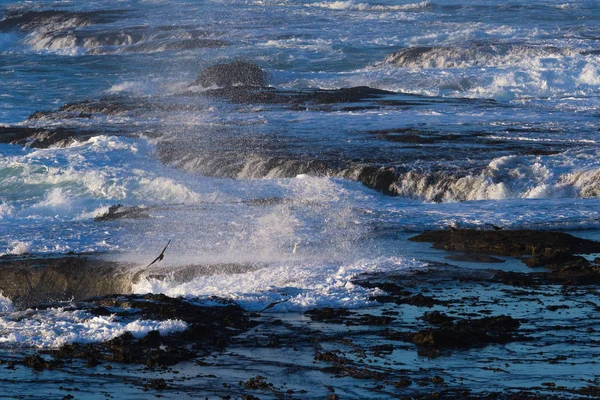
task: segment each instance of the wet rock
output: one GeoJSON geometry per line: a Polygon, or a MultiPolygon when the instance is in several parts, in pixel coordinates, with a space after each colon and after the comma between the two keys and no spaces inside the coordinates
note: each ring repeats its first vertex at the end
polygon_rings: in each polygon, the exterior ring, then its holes
{"type": "Polygon", "coordinates": [[[527,230],[511,231],[496,230],[492,231],[466,230],[451,229],[447,230],[426,232],[409,239],[418,242],[432,242],[434,248],[480,253],[520,257],[525,256],[530,256],[523,261],[527,266],[534,267],[544,266],[551,272],[546,276],[535,274],[526,275],[507,272],[500,272],[496,274],[496,278],[516,283],[520,281],[526,285],[541,281],[575,284],[595,284],[600,283],[600,264],[590,262],[585,258],[576,254],[587,254],[600,252],[600,242],[579,238],[565,233],[527,230]]]}
{"type": "Polygon", "coordinates": [[[107,212],[94,218],[94,222],[102,222],[120,219],[145,219],[151,217],[146,212],[145,208],[134,206],[136,207],[126,207],[120,204],[110,206],[107,212]]]}
{"type": "Polygon", "coordinates": [[[231,88],[236,86],[265,87],[265,82],[266,74],[259,66],[253,63],[241,61],[237,61],[229,63],[219,64],[209,67],[202,71],[194,83],[207,88],[214,86],[222,88],[231,88]]]}
{"type": "Polygon", "coordinates": [[[27,356],[22,359],[21,363],[26,366],[31,368],[36,371],[42,371],[48,369],[55,369],[57,365],[57,361],[47,361],[39,355],[35,355],[27,356]]]}
{"type": "Polygon", "coordinates": [[[21,29],[25,31],[30,31],[48,24],[56,25],[63,24],[68,21],[72,24],[76,24],[80,26],[95,23],[105,23],[114,21],[123,16],[122,12],[114,11],[98,11],[76,12],[61,10],[21,11],[15,10],[7,13],[0,22],[0,32],[5,32],[16,29],[21,29]]]}
{"type": "Polygon", "coordinates": [[[145,101],[120,98],[116,97],[109,98],[103,98],[96,100],[90,100],[72,103],[68,103],[60,107],[58,111],[62,113],[76,113],[95,114],[116,115],[120,115],[137,109],[150,107],[150,104],[143,102],[145,101]]]}
{"type": "Polygon", "coordinates": [[[360,315],[358,316],[350,312],[346,309],[337,309],[325,307],[326,308],[316,309],[305,312],[313,321],[332,323],[344,324],[348,326],[355,325],[387,325],[393,322],[393,318],[389,316],[379,316],[368,314],[360,315]]]}
{"type": "Polygon", "coordinates": [[[160,391],[168,389],[168,385],[164,378],[159,378],[157,379],[152,379],[147,383],[143,385],[144,389],[147,390],[151,389],[160,391]]]}
{"type": "Polygon", "coordinates": [[[81,300],[85,298],[113,293],[131,293],[131,277],[126,265],[94,259],[87,257],[74,255],[58,257],[30,257],[12,258],[6,257],[0,258],[0,292],[12,300],[15,308],[20,309],[37,305],[50,301],[81,300]]]}
{"type": "Polygon", "coordinates": [[[399,305],[405,304],[420,307],[426,307],[430,308],[436,305],[443,305],[448,304],[448,301],[442,301],[434,298],[430,296],[426,296],[420,293],[415,295],[411,296],[386,295],[374,296],[369,299],[383,303],[388,303],[392,302],[399,305]]]}
{"type": "Polygon", "coordinates": [[[361,182],[366,186],[374,189],[388,195],[393,195],[396,193],[392,185],[398,180],[398,173],[394,167],[365,166],[361,170],[356,179],[361,182]]]}
{"type": "Polygon", "coordinates": [[[461,254],[457,254],[444,257],[449,260],[456,261],[478,263],[503,263],[506,261],[501,259],[487,255],[483,254],[471,253],[465,253],[461,254]]]}
{"type": "Polygon", "coordinates": [[[401,377],[399,380],[393,383],[393,386],[397,388],[405,388],[410,386],[411,384],[412,386],[412,381],[410,378],[406,377],[401,377]]]}
{"type": "Polygon", "coordinates": [[[326,104],[349,103],[357,102],[369,99],[378,98],[387,95],[395,95],[396,93],[388,91],[372,88],[365,86],[357,86],[359,87],[354,87],[331,90],[320,90],[312,92],[306,92],[306,97],[305,101],[313,102],[317,104],[326,104]]]}
{"type": "MultiPolygon", "coordinates": [[[[394,142],[412,144],[432,144],[442,142],[455,141],[460,139],[462,135],[453,134],[445,135],[434,132],[424,131],[411,128],[396,128],[398,129],[378,130],[367,131],[371,134],[375,135],[379,138],[394,142]]],[[[471,134],[469,138],[473,137],[471,134]]]]}
{"type": "Polygon", "coordinates": [[[379,381],[383,380],[387,376],[383,373],[369,368],[359,367],[353,364],[341,364],[335,363],[330,367],[324,368],[323,371],[334,374],[339,377],[343,377],[347,376],[356,379],[360,379],[375,380],[379,381]]]}
{"type": "Polygon", "coordinates": [[[265,377],[259,375],[251,378],[247,381],[242,383],[242,387],[246,389],[257,390],[270,390],[274,388],[274,384],[267,382],[265,377]]]}
{"type": "Polygon", "coordinates": [[[148,43],[141,43],[123,48],[122,51],[126,53],[137,52],[142,52],[163,51],[170,50],[179,51],[200,49],[207,48],[217,48],[226,47],[231,44],[223,40],[211,39],[201,39],[195,38],[193,39],[189,39],[155,43],[152,42],[148,43]]]}
{"type": "Polygon", "coordinates": [[[369,325],[382,326],[391,324],[394,320],[394,318],[387,316],[379,316],[367,314],[365,315],[361,315],[356,320],[349,321],[345,324],[350,325],[364,325],[371,326],[369,325]]]}
{"type": "Polygon", "coordinates": [[[340,308],[337,309],[333,308],[325,307],[322,308],[311,310],[304,313],[304,314],[309,316],[313,321],[325,322],[334,323],[343,323],[348,317],[353,314],[346,309],[340,308]]]}
{"type": "Polygon", "coordinates": [[[317,352],[314,359],[318,361],[325,361],[337,364],[351,364],[351,361],[347,358],[341,355],[340,351],[327,351],[325,352],[317,352]]]}
{"type": "Polygon", "coordinates": [[[547,260],[553,257],[560,259],[567,254],[584,254],[600,252],[600,242],[578,238],[565,233],[528,230],[502,231],[490,231],[458,229],[451,230],[429,231],[409,239],[418,242],[432,242],[434,248],[449,250],[511,256],[542,256],[547,260]]]}
{"type": "Polygon", "coordinates": [[[435,249],[440,249],[510,256],[525,256],[542,255],[546,257],[556,256],[561,257],[565,254],[583,253],[583,254],[600,252],[600,243],[591,240],[583,239],[561,232],[551,232],[527,230],[511,231],[485,231],[469,229],[452,229],[426,232],[408,239],[414,242],[432,242],[435,249]]]}
{"type": "Polygon", "coordinates": [[[457,319],[449,316],[439,311],[433,311],[431,312],[427,312],[418,319],[420,319],[434,325],[449,325],[457,319]]]}
{"type": "Polygon", "coordinates": [[[126,320],[146,319],[159,320],[176,319],[186,321],[189,325],[185,331],[163,336],[157,331],[151,331],[142,338],[137,340],[129,331],[106,342],[89,344],[75,343],[64,346],[58,350],[47,351],[54,357],[60,359],[93,359],[111,362],[143,364],[150,368],[171,366],[183,361],[206,355],[213,351],[219,351],[226,347],[232,338],[256,325],[240,307],[231,305],[216,307],[198,306],[181,299],[177,299],[162,295],[143,295],[111,296],[92,299],[76,305],[78,309],[93,309],[99,304],[110,308],[116,317],[126,320]]]}
{"type": "Polygon", "coordinates": [[[86,140],[96,135],[98,133],[61,127],[51,128],[40,128],[5,126],[0,128],[0,143],[4,143],[9,144],[25,146],[35,148],[47,148],[51,146],[61,147],[65,147],[77,140],[82,141],[86,140]]]}
{"type": "Polygon", "coordinates": [[[508,316],[487,317],[479,319],[469,319],[454,321],[450,319],[444,318],[440,315],[434,317],[431,315],[425,319],[431,319],[438,323],[438,328],[426,328],[415,333],[406,335],[407,340],[421,347],[427,347],[435,349],[460,348],[468,348],[481,346],[492,343],[506,343],[524,338],[515,335],[515,331],[519,328],[521,322],[508,316]]]}

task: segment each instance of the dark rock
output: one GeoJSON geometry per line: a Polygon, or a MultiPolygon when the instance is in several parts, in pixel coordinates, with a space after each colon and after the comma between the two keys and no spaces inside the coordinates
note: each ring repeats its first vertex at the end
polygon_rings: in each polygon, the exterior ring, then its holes
{"type": "Polygon", "coordinates": [[[127,218],[132,219],[145,219],[150,217],[145,211],[145,209],[137,206],[133,207],[126,207],[120,204],[110,206],[107,212],[94,218],[94,221],[98,222],[102,222],[114,220],[127,218]]]}
{"type": "Polygon", "coordinates": [[[328,351],[326,352],[317,352],[314,358],[315,360],[320,361],[325,361],[337,364],[351,364],[351,361],[347,358],[343,356],[341,356],[339,351],[336,352],[332,351],[328,351]]]}
{"type": "Polygon", "coordinates": [[[434,248],[449,250],[511,256],[533,256],[540,255],[547,258],[556,257],[562,257],[566,254],[596,253],[600,251],[600,242],[578,238],[565,233],[528,230],[510,231],[488,231],[462,229],[429,231],[409,239],[418,242],[432,242],[434,248]]]}
{"type": "Polygon", "coordinates": [[[98,133],[61,127],[51,128],[37,128],[8,126],[6,127],[0,127],[0,143],[4,143],[16,145],[26,146],[34,148],[47,148],[51,146],[65,147],[77,140],[86,140],[98,133]]]}
{"type": "Polygon", "coordinates": [[[257,324],[249,320],[248,315],[238,306],[229,305],[221,307],[196,306],[181,299],[170,298],[169,296],[148,294],[143,296],[133,295],[112,296],[93,299],[77,304],[77,308],[84,309],[89,305],[95,307],[99,304],[111,308],[117,318],[130,319],[151,319],[155,320],[178,319],[190,324],[185,331],[163,336],[157,331],[150,331],[145,337],[138,340],[129,332],[105,342],[88,344],[75,343],[63,346],[61,349],[48,351],[56,358],[68,358],[93,359],[111,362],[143,364],[151,368],[169,366],[200,356],[206,356],[211,352],[225,348],[233,337],[253,327],[257,324]]]}
{"type": "Polygon", "coordinates": [[[397,388],[405,388],[411,385],[412,385],[412,381],[410,378],[406,377],[401,377],[399,380],[393,383],[393,386],[397,388]]]}
{"type": "Polygon", "coordinates": [[[209,67],[202,71],[194,83],[204,87],[209,87],[216,86],[222,88],[229,88],[237,86],[264,87],[265,83],[266,74],[260,67],[253,63],[240,61],[237,61],[229,63],[219,64],[209,67]]]}
{"type": "Polygon", "coordinates": [[[159,378],[157,379],[152,379],[147,383],[142,386],[147,390],[150,389],[161,391],[169,388],[168,387],[167,383],[164,378],[159,378]]]}
{"type": "Polygon", "coordinates": [[[15,259],[5,258],[0,260],[0,291],[12,300],[17,310],[50,301],[71,300],[77,301],[89,297],[117,293],[131,293],[131,274],[125,265],[76,255],[59,257],[24,257],[15,259]]]}
{"type": "Polygon", "coordinates": [[[359,173],[357,180],[361,182],[366,186],[374,189],[388,195],[392,195],[396,193],[392,186],[398,178],[398,173],[394,167],[365,166],[359,173]]]}
{"type": "Polygon", "coordinates": [[[192,50],[206,48],[219,48],[228,46],[231,44],[223,40],[209,39],[201,39],[196,38],[192,39],[188,39],[167,42],[165,43],[155,43],[151,42],[145,43],[141,43],[123,48],[123,52],[131,53],[132,52],[143,52],[161,50],[168,50],[179,51],[192,50]]]}
{"type": "Polygon", "coordinates": [[[534,267],[543,266],[550,270],[550,274],[543,275],[537,274],[526,275],[517,273],[505,272],[499,272],[495,274],[496,278],[511,283],[529,285],[539,281],[551,283],[558,283],[583,285],[600,283],[600,265],[589,262],[586,258],[575,254],[588,254],[600,252],[600,242],[575,237],[565,233],[527,230],[513,231],[494,230],[490,231],[453,229],[449,230],[426,232],[409,239],[418,242],[432,242],[434,248],[489,254],[493,254],[520,257],[531,256],[523,261],[529,266],[534,267]]]}
{"type": "Polygon", "coordinates": [[[35,355],[27,356],[22,359],[22,364],[31,368],[37,371],[42,371],[46,369],[55,369],[56,365],[56,362],[51,362],[47,361],[40,356],[41,355],[35,355]]]}
{"type": "Polygon", "coordinates": [[[344,364],[339,364],[335,363],[330,367],[322,369],[325,372],[329,372],[341,377],[347,376],[351,377],[355,379],[364,379],[380,381],[384,379],[386,375],[384,373],[367,368],[358,367],[354,365],[344,364]]]}
{"type": "Polygon", "coordinates": [[[444,258],[454,261],[468,262],[477,263],[503,263],[506,261],[501,259],[487,255],[483,254],[473,253],[464,253],[462,254],[458,254],[447,256],[444,258]]]}
{"type": "Polygon", "coordinates": [[[520,325],[519,321],[508,316],[498,316],[496,317],[487,317],[479,319],[471,319],[459,320],[455,322],[446,321],[437,328],[427,328],[412,334],[405,335],[407,340],[419,346],[436,349],[457,348],[468,348],[482,346],[491,343],[506,343],[523,338],[513,335],[520,325]]]}
{"type": "Polygon", "coordinates": [[[388,325],[394,321],[394,318],[387,316],[378,316],[368,314],[359,316],[356,320],[349,321],[345,323],[348,325],[374,325],[379,326],[388,325]]]}
{"type": "Polygon", "coordinates": [[[362,86],[354,87],[331,90],[320,90],[312,92],[307,92],[307,100],[319,104],[326,104],[349,103],[357,102],[368,99],[378,98],[382,96],[397,94],[393,92],[362,86]]]}
{"type": "Polygon", "coordinates": [[[339,308],[339,309],[324,307],[325,308],[316,309],[305,312],[304,314],[309,316],[313,321],[325,322],[334,323],[343,323],[348,317],[352,315],[347,309],[339,308]]]}
{"type": "MultiPolygon", "coordinates": [[[[430,296],[426,296],[420,293],[413,296],[403,297],[394,297],[393,299],[394,303],[399,304],[407,304],[412,306],[421,307],[428,307],[430,308],[436,305],[448,304],[448,302],[435,299],[430,296]]],[[[375,299],[378,300],[378,298],[375,299]]]]}
{"type": "Polygon", "coordinates": [[[567,305],[550,305],[552,306],[547,306],[546,309],[548,309],[550,311],[556,311],[562,309],[567,309],[571,308],[567,305]]]}
{"type": "Polygon", "coordinates": [[[457,318],[450,317],[443,313],[438,311],[433,311],[431,312],[427,312],[418,319],[420,319],[434,325],[449,325],[453,323],[457,318]]]}
{"type": "Polygon", "coordinates": [[[75,12],[63,10],[57,10],[23,11],[16,10],[8,12],[0,22],[0,32],[4,32],[16,29],[21,29],[25,31],[30,31],[51,23],[55,25],[70,21],[71,23],[75,22],[82,26],[86,24],[111,22],[122,16],[122,12],[114,11],[87,11],[75,12]]]}
{"type": "Polygon", "coordinates": [[[259,390],[270,390],[275,386],[271,383],[267,382],[265,377],[263,376],[258,375],[258,376],[250,378],[247,382],[243,382],[242,387],[246,389],[259,390]]]}
{"type": "Polygon", "coordinates": [[[381,345],[371,346],[369,349],[375,353],[375,355],[379,356],[382,354],[391,354],[394,350],[394,346],[389,344],[383,344],[385,345],[381,345]]]}

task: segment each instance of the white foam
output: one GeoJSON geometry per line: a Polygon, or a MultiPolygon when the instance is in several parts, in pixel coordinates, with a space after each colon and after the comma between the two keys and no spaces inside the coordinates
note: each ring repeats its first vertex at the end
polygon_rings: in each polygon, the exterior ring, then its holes
{"type": "Polygon", "coordinates": [[[308,7],[316,7],[337,10],[367,11],[377,11],[375,12],[392,11],[415,10],[426,8],[430,5],[430,1],[424,1],[417,3],[412,3],[401,5],[382,5],[366,3],[359,3],[352,0],[346,1],[320,2],[305,4],[308,7]]]}
{"type": "Polygon", "coordinates": [[[200,297],[219,296],[232,299],[248,310],[261,310],[273,302],[284,301],[272,309],[279,312],[304,310],[319,307],[346,307],[355,308],[370,304],[368,299],[375,291],[352,284],[352,278],[362,273],[402,272],[410,269],[427,267],[426,263],[395,257],[391,257],[350,263],[305,262],[297,263],[292,262],[270,265],[261,269],[239,274],[223,274],[199,277],[189,282],[180,283],[170,280],[143,279],[133,287],[135,293],[164,293],[170,296],[185,296],[200,297]]]}
{"type": "Polygon", "coordinates": [[[39,188],[38,196],[43,193],[44,198],[28,208],[31,213],[61,213],[65,215],[79,215],[83,211],[76,208],[86,203],[82,199],[86,197],[110,200],[138,199],[150,202],[165,202],[192,203],[198,201],[200,195],[172,178],[160,175],[162,166],[152,167],[151,163],[160,164],[152,155],[153,147],[148,142],[116,137],[98,136],[83,142],[75,142],[67,148],[31,150],[26,153],[0,159],[0,168],[10,172],[11,176],[5,180],[7,192],[12,187],[24,187],[31,192],[39,188]],[[54,187],[47,191],[48,184],[54,187]]]}
{"type": "Polygon", "coordinates": [[[8,249],[6,254],[17,255],[21,255],[29,253],[31,253],[31,243],[25,242],[16,241],[11,243],[10,248],[8,249]]]}
{"type": "Polygon", "coordinates": [[[10,218],[13,214],[15,210],[15,208],[13,205],[3,202],[1,203],[0,204],[0,221],[4,218],[10,218]]]}
{"type": "Polygon", "coordinates": [[[433,177],[429,175],[412,172],[405,174],[395,185],[398,195],[430,201],[504,200],[518,198],[569,198],[578,197],[587,198],[600,196],[600,164],[597,160],[598,151],[593,149],[584,150],[568,151],[559,155],[547,156],[508,156],[496,158],[478,175],[469,175],[457,178],[452,175],[433,177]]]}
{"type": "Polygon", "coordinates": [[[14,308],[12,301],[8,298],[4,296],[3,295],[1,291],[0,294],[0,313],[13,312],[14,308]]]}
{"type": "Polygon", "coordinates": [[[586,64],[582,70],[579,76],[578,82],[582,84],[591,85],[597,86],[600,85],[600,74],[599,67],[595,65],[590,64],[586,64]]]}
{"type": "Polygon", "coordinates": [[[163,335],[184,330],[188,327],[185,322],[178,320],[155,321],[151,320],[138,320],[131,322],[121,322],[114,316],[94,316],[84,311],[67,311],[61,307],[45,310],[29,310],[18,312],[6,312],[0,316],[0,345],[4,347],[18,347],[57,348],[70,343],[89,343],[106,341],[128,332],[132,333],[134,337],[141,338],[152,330],[157,330],[163,335]]]}

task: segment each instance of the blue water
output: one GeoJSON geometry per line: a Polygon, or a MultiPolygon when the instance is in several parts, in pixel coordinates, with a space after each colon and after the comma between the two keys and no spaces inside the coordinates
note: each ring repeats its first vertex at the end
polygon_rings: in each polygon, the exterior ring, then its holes
{"type": "Polygon", "coordinates": [[[174,268],[187,264],[228,263],[249,266],[252,280],[226,275],[189,282],[143,282],[135,290],[199,296],[217,294],[233,297],[249,307],[259,308],[278,298],[274,287],[295,287],[298,300],[288,302],[291,309],[327,304],[358,306],[365,303],[365,293],[346,284],[353,274],[368,270],[425,266],[403,242],[408,232],[452,226],[582,230],[591,238],[600,226],[600,170],[598,136],[600,72],[600,7],[596,1],[232,1],[64,1],[0,2],[0,125],[92,132],[78,141],[41,149],[7,143],[0,145],[0,254],[99,253],[144,266],[169,239],[173,241],[163,265],[174,268]],[[189,88],[203,68],[236,60],[253,62],[265,70],[269,87],[289,94],[363,86],[392,92],[379,98],[352,104],[303,104],[300,108],[256,102],[240,103],[205,95],[201,88],[189,88]],[[359,176],[366,167],[391,169],[397,176],[386,194],[364,185],[359,176]],[[116,204],[144,207],[150,218],[99,223],[93,220],[116,204]],[[57,112],[64,105],[99,101],[128,107],[69,112],[57,112]],[[201,47],[199,40],[223,40],[223,47],[201,47]],[[27,119],[36,111],[55,112],[38,119],[27,119]]]}

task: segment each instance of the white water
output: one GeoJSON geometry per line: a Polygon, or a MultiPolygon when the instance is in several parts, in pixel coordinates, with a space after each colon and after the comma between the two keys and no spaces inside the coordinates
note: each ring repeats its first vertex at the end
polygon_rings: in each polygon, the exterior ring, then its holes
{"type": "Polygon", "coordinates": [[[68,311],[62,308],[54,308],[46,310],[5,311],[0,313],[0,346],[11,348],[25,347],[44,348],[58,348],[64,345],[76,342],[81,343],[87,343],[107,341],[130,331],[135,338],[142,338],[149,332],[156,329],[163,335],[184,330],[188,327],[185,322],[178,320],[155,321],[149,320],[138,320],[131,322],[121,322],[114,316],[94,316],[84,311],[68,311]]]}

